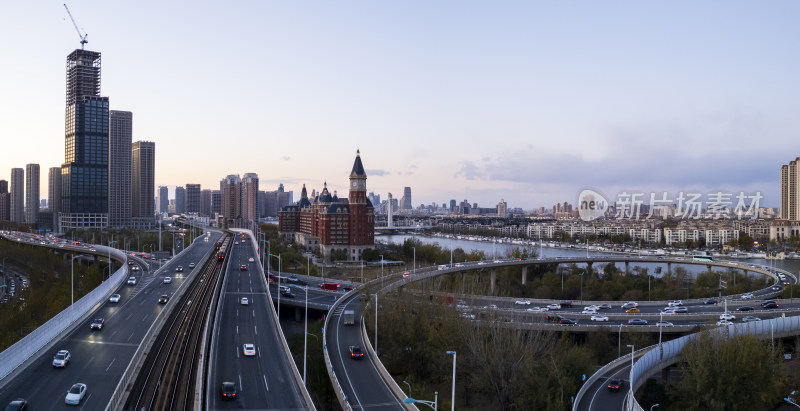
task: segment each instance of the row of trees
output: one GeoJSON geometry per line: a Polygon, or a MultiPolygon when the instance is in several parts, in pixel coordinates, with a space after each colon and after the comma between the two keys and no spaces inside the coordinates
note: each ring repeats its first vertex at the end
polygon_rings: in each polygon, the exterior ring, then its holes
{"type": "MultiPolygon", "coordinates": [[[[20,272],[27,276],[30,285],[24,289],[17,280],[17,295],[5,304],[0,304],[0,350],[5,349],[69,306],[71,302],[71,268],[69,256],[62,254],[54,254],[51,250],[41,247],[33,247],[0,239],[0,254],[4,259],[7,272],[20,272]]],[[[103,267],[93,264],[85,265],[76,259],[74,266],[74,297],[76,301],[99,285],[103,279],[103,267]]]]}

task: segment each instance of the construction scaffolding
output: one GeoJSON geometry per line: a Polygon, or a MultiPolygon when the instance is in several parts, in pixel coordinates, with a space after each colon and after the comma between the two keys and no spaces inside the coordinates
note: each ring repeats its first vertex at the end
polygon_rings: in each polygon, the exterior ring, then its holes
{"type": "Polygon", "coordinates": [[[66,99],[66,105],[69,106],[84,101],[85,97],[89,96],[93,97],[100,96],[101,72],[101,53],[87,50],[77,49],[67,56],[67,65],[66,78],[67,82],[66,99]]]}

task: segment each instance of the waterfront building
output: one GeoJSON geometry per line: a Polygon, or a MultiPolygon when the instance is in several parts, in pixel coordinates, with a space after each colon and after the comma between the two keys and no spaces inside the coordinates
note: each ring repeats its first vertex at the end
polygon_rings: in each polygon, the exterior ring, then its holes
{"type": "Polygon", "coordinates": [[[279,231],[281,235],[295,242],[305,251],[319,251],[326,260],[360,261],[364,250],[374,248],[374,207],[367,197],[366,183],[367,177],[358,151],[349,177],[350,183],[348,200],[339,199],[335,192],[332,196],[325,183],[319,195],[310,199],[304,184],[298,204],[285,207],[281,210],[279,218],[279,231]]]}
{"type": "Polygon", "coordinates": [[[779,219],[794,221],[800,220],[800,156],[787,164],[781,166],[780,173],[780,204],[779,219]]]}

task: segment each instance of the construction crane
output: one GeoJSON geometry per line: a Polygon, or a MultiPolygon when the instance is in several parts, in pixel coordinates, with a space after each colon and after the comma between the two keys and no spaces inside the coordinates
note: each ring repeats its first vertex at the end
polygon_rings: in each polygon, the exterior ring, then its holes
{"type": "Polygon", "coordinates": [[[88,38],[88,33],[86,34],[82,34],[69,9],[67,5],[63,4],[75,28],[79,35],[81,45],[81,49],[84,49],[84,45],[88,43],[87,36],[88,38]]]}

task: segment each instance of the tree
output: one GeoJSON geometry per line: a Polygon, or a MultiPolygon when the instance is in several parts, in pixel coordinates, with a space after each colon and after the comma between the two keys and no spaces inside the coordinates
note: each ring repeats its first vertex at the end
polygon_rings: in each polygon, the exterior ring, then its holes
{"type": "Polygon", "coordinates": [[[667,390],[674,402],[675,409],[707,409],[735,411],[740,410],[769,409],[785,390],[786,372],[782,362],[782,349],[778,347],[773,349],[768,341],[762,341],[750,335],[743,335],[725,339],[721,335],[705,331],[687,344],[682,353],[680,366],[683,377],[679,383],[667,390]]]}

